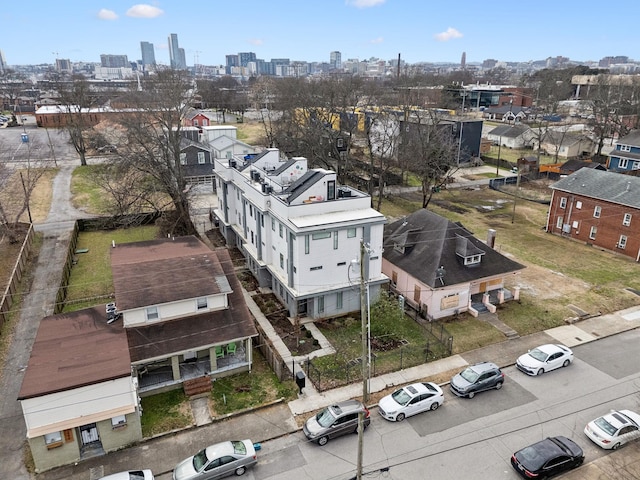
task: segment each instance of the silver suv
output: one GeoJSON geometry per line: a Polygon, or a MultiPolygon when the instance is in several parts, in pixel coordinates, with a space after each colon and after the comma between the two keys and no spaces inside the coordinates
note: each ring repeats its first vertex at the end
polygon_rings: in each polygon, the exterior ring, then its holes
{"type": "Polygon", "coordinates": [[[487,362],[481,362],[468,367],[456,375],[451,379],[450,386],[451,391],[458,396],[472,398],[479,392],[494,388],[498,390],[502,387],[504,380],[504,375],[495,363],[487,362]]]}
{"type": "Polygon", "coordinates": [[[330,438],[334,438],[345,434],[357,432],[358,424],[358,414],[364,411],[364,429],[370,424],[370,412],[362,403],[356,400],[347,400],[327,407],[306,421],[303,428],[304,433],[308,439],[317,443],[322,446],[326,444],[330,438]]]}

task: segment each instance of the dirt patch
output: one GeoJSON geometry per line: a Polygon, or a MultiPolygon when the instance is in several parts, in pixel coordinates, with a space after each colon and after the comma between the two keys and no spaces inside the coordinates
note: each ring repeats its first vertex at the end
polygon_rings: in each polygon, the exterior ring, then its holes
{"type": "Polygon", "coordinates": [[[273,293],[266,294],[254,295],[253,299],[259,307],[289,350],[295,356],[306,355],[320,348],[316,341],[311,336],[307,336],[307,330],[301,325],[295,326],[288,317],[288,310],[282,305],[273,293]]]}
{"type": "Polygon", "coordinates": [[[521,292],[541,300],[546,300],[564,297],[568,298],[584,296],[591,289],[591,285],[578,279],[566,276],[560,272],[552,270],[518,260],[521,263],[525,264],[527,268],[522,271],[515,279],[513,286],[520,286],[521,292]]]}

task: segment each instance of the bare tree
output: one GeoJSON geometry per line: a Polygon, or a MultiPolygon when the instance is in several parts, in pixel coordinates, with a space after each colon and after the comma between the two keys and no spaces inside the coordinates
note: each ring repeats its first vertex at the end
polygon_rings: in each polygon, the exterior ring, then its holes
{"type": "MultiPolygon", "coordinates": [[[[123,128],[123,135],[118,144],[118,151],[114,161],[118,163],[122,173],[129,181],[141,174],[140,190],[135,194],[140,198],[147,188],[167,196],[173,206],[174,214],[167,217],[166,233],[185,235],[197,233],[189,215],[189,190],[181,163],[182,122],[191,105],[195,92],[194,88],[184,71],[172,70],[158,71],[156,76],[144,79],[142,90],[129,92],[128,101],[131,107],[120,119],[120,123],[123,128]]],[[[151,199],[145,199],[151,204],[151,199]]]]}
{"type": "MultiPolygon", "coordinates": [[[[46,153],[37,140],[33,139],[26,146],[26,157],[10,166],[7,162],[0,163],[0,211],[0,230],[3,235],[7,235],[10,242],[16,241],[20,237],[16,233],[22,218],[28,212],[28,221],[32,222],[30,207],[30,203],[38,182],[46,170],[45,159],[46,153]]],[[[5,150],[0,144],[0,151],[5,150]]]]}
{"type": "Polygon", "coordinates": [[[97,102],[96,97],[90,93],[91,88],[88,81],[82,76],[74,76],[71,82],[60,81],[56,83],[56,88],[59,94],[61,103],[60,107],[64,114],[64,118],[63,131],[67,132],[69,136],[70,142],[80,157],[80,161],[83,166],[87,165],[86,156],[88,149],[88,138],[90,137],[92,128],[98,121],[96,116],[91,114],[89,109],[96,106],[97,102]]]}
{"type": "Polygon", "coordinates": [[[398,155],[406,157],[412,171],[421,179],[422,207],[427,208],[434,191],[445,186],[457,169],[457,162],[459,145],[452,130],[455,123],[445,121],[433,110],[413,111],[411,117],[402,130],[402,136],[398,155]]]}

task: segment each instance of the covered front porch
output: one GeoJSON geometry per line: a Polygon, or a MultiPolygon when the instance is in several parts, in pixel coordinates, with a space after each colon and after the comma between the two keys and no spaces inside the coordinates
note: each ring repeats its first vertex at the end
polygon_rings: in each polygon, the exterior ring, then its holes
{"type": "Polygon", "coordinates": [[[252,341],[250,337],[241,341],[227,343],[194,352],[186,352],[166,358],[134,365],[138,380],[138,390],[140,394],[149,394],[158,390],[170,389],[188,380],[208,375],[212,378],[227,375],[234,371],[251,370],[251,361],[252,341]]]}

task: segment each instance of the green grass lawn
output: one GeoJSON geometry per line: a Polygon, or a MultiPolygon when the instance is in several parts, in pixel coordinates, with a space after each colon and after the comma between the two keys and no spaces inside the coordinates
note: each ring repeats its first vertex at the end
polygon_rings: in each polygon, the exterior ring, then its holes
{"type": "Polygon", "coordinates": [[[280,382],[258,349],[254,349],[252,371],[217,379],[213,384],[213,388],[210,398],[211,411],[213,416],[218,416],[257,406],[264,405],[282,398],[286,401],[294,400],[297,396],[298,388],[293,380],[280,382]]]}
{"type": "Polygon", "coordinates": [[[72,267],[64,312],[74,311],[103,303],[109,303],[104,299],[112,297],[114,293],[110,259],[110,254],[113,240],[116,244],[135,242],[157,238],[157,228],[153,226],[143,226],[134,228],[109,231],[100,231],[80,232],[78,238],[77,249],[89,249],[86,253],[76,254],[77,263],[72,267]]]}
{"type": "Polygon", "coordinates": [[[141,402],[143,413],[141,417],[142,431],[143,437],[148,437],[170,431],[187,427],[193,424],[193,418],[188,400],[183,391],[180,389],[142,398],[141,402]]]}
{"type": "Polygon", "coordinates": [[[96,185],[94,180],[95,172],[102,167],[99,165],[89,165],[85,166],[79,166],[74,169],[72,176],[71,185],[72,199],[74,207],[83,209],[88,212],[96,214],[108,214],[108,203],[104,191],[96,185]]]}

